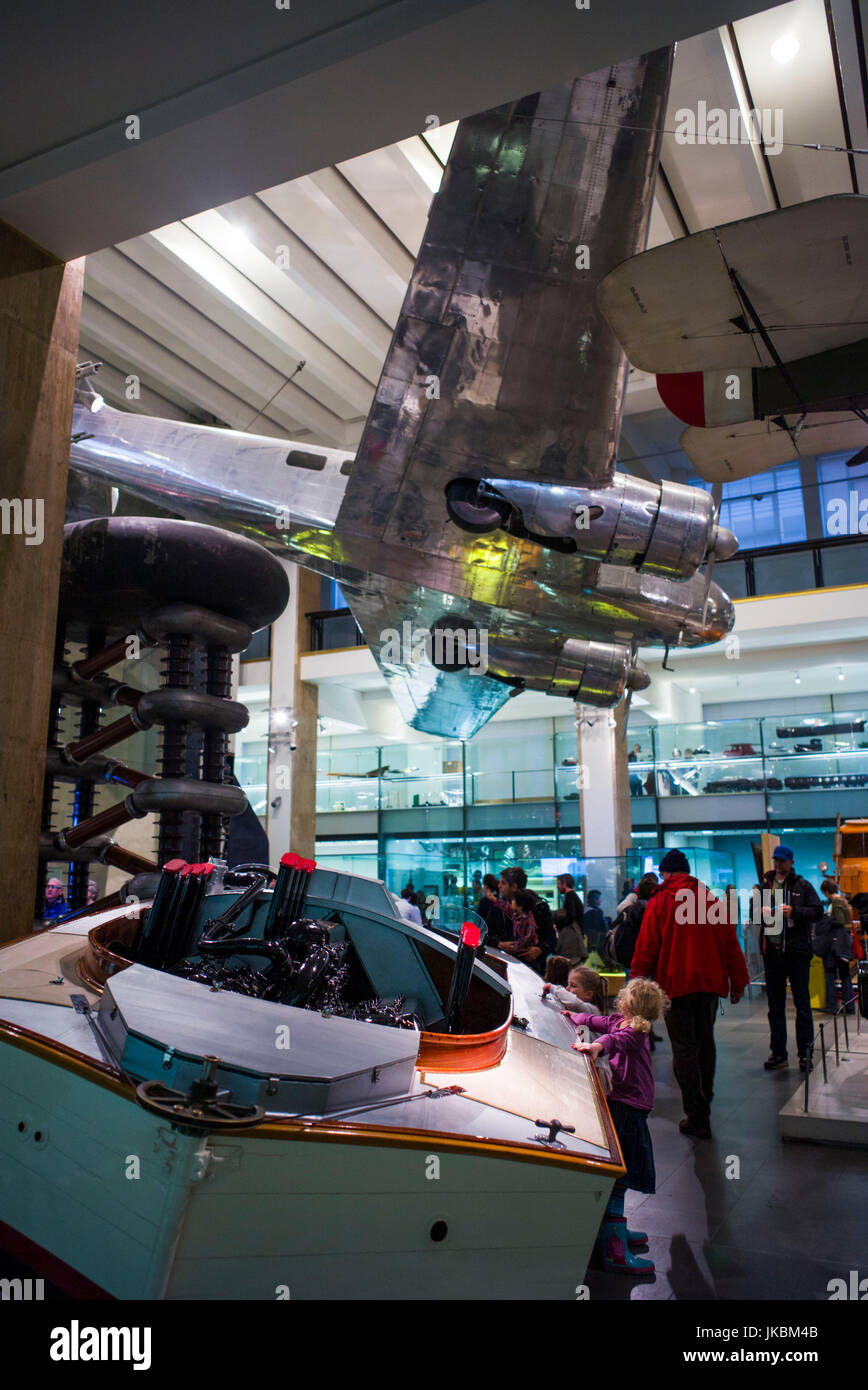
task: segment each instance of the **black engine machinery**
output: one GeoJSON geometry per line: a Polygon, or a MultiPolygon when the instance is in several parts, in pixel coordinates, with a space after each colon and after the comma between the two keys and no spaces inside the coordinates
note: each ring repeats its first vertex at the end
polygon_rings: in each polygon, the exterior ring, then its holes
{"type": "Polygon", "coordinates": [[[289,853],[282,857],[278,875],[265,865],[241,865],[223,873],[223,886],[243,889],[222,912],[199,925],[203,900],[216,866],[212,864],[190,864],[175,858],[164,866],[156,895],[129,955],[138,962],[219,989],[351,1019],[397,1027],[422,1029],[419,1017],[406,1010],[403,995],[392,999],[365,997],[367,981],[349,941],[332,939],[335,922],[313,920],[303,914],[314,862],[289,853]],[[271,895],[262,935],[250,935],[252,922],[270,885],[271,895]]]}

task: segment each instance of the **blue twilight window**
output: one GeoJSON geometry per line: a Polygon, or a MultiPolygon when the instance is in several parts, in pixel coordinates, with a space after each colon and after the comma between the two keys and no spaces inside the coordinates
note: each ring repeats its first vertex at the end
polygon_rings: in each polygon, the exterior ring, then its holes
{"type": "Polygon", "coordinates": [[[806,524],[799,466],[794,463],[740,480],[723,483],[720,513],[720,521],[737,535],[742,551],[796,543],[807,539],[806,524]]]}
{"type": "MultiPolygon", "coordinates": [[[[741,552],[768,547],[789,545],[807,539],[806,522],[799,465],[793,463],[746,478],[722,483],[719,521],[737,535],[741,552]]],[[[704,480],[688,481],[708,492],[712,492],[712,484],[704,480]]]]}

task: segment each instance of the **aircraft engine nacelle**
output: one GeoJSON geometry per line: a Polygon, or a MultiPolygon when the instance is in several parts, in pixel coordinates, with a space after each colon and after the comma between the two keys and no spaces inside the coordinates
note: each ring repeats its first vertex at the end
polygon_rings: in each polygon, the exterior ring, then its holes
{"type": "Polygon", "coordinates": [[[673,579],[689,579],[708,558],[726,559],[736,552],[738,542],[730,531],[718,525],[713,501],[705,490],[667,481],[659,485],[617,472],[608,487],[585,488],[510,479],[455,479],[446,490],[448,516],[462,529],[480,534],[500,529],[549,548],[616,565],[629,566],[673,579]]]}
{"type": "Polygon", "coordinates": [[[617,705],[627,689],[646,689],[650,680],[649,675],[635,664],[631,646],[578,639],[567,639],[560,649],[524,636],[518,638],[484,633],[456,615],[449,615],[432,624],[432,642],[426,644],[433,665],[438,669],[451,672],[464,668],[511,685],[517,694],[523,690],[536,690],[546,694],[565,696],[585,704],[607,707],[617,705]]]}

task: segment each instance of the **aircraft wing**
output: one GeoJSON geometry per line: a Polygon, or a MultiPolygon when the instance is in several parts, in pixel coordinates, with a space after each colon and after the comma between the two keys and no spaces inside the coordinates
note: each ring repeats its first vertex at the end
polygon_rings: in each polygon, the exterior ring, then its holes
{"type": "Polygon", "coordinates": [[[868,337],[868,195],[832,195],[703,231],[636,255],[609,273],[599,286],[599,303],[633,365],[658,374],[773,365],[773,360],[752,323],[745,322],[745,307],[729,274],[733,269],[784,362],[824,352],[868,337]]]}
{"type": "MultiPolygon", "coordinates": [[[[378,634],[377,660],[404,719],[412,727],[447,737],[470,739],[509,698],[526,687],[595,704],[614,704],[625,688],[644,687],[649,679],[633,667],[636,643],[625,633],[626,640],[611,643],[611,630],[603,623],[602,640],[564,639],[562,628],[537,617],[470,599],[458,600],[432,587],[392,583],[386,591],[377,579],[342,584],[342,589],[362,629],[378,634]]],[[[588,614],[587,630],[599,629],[599,615],[588,614]]],[[[614,614],[620,593],[614,591],[608,610],[614,614]]]]}
{"type": "Polygon", "coordinates": [[[738,425],[713,428],[688,427],[680,437],[680,444],[701,478],[711,482],[721,482],[744,478],[805,456],[839,452],[855,453],[868,444],[868,425],[850,412],[807,415],[799,430],[800,415],[785,416],[789,429],[783,429],[768,419],[749,421],[738,425]]]}
{"type": "MultiPolygon", "coordinates": [[[[488,717],[495,695],[478,675],[420,684],[419,672],[402,676],[381,656],[382,634],[406,620],[407,593],[436,592],[440,613],[446,596],[493,593],[489,624],[501,636],[502,614],[522,612],[520,594],[539,565],[539,549],[501,535],[494,572],[480,575],[478,541],[449,521],[445,490],[454,479],[513,478],[544,483],[607,484],[613,476],[626,369],[623,352],[596,304],[595,286],[605,272],[644,245],[671,68],[671,50],[665,49],[460,122],[334,530],[343,563],[376,576],[376,603],[346,596],[399,702],[428,710],[454,696],[469,707],[462,717],[477,727],[488,717]]],[[[569,629],[544,634],[554,647],[582,633],[569,629]]],[[[434,728],[428,715],[410,720],[416,727],[434,728]]]]}

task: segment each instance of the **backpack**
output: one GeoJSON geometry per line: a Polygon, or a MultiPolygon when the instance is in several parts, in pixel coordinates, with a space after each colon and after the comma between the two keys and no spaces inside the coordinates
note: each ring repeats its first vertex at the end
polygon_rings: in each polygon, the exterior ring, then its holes
{"type": "Polygon", "coordinates": [[[553,916],[548,903],[540,897],[533,905],[530,910],[536,924],[539,944],[545,954],[549,954],[555,949],[556,939],[556,933],[553,916]]]}
{"type": "Polygon", "coordinates": [[[604,951],[608,957],[628,969],[631,964],[646,904],[640,900],[619,913],[605,938],[604,951]],[[637,913],[636,908],[642,909],[637,913]]]}

